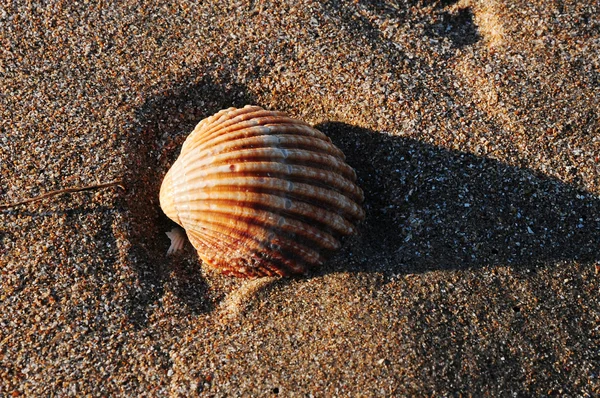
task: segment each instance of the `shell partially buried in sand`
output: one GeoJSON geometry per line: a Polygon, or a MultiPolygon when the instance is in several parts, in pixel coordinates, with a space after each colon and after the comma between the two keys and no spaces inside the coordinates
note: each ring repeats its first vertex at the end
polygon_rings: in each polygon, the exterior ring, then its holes
{"type": "Polygon", "coordinates": [[[363,199],[363,191],[355,184],[356,176],[354,170],[346,164],[344,155],[324,134],[305,123],[291,118],[280,112],[268,111],[256,106],[247,106],[241,109],[229,108],[201,121],[183,144],[180,155],[163,180],[160,193],[160,204],[166,215],[183,227],[203,262],[227,274],[247,277],[301,274],[311,267],[322,264],[328,254],[340,247],[340,236],[356,233],[355,224],[365,217],[360,204],[363,199]]]}

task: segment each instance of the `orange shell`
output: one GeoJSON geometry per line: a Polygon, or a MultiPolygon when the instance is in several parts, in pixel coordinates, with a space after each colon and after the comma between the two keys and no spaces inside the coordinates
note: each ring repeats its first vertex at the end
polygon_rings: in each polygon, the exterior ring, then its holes
{"type": "Polygon", "coordinates": [[[344,155],[324,134],[305,123],[291,118],[280,112],[268,111],[256,106],[247,106],[241,109],[231,108],[223,110],[199,123],[183,144],[180,155],[163,180],[160,193],[160,204],[167,216],[183,227],[203,262],[227,274],[248,277],[300,274],[306,272],[309,267],[322,264],[328,253],[339,248],[341,236],[355,233],[355,223],[364,218],[364,212],[359,204],[363,199],[363,191],[355,184],[356,176],[354,170],[346,164],[344,155]]]}

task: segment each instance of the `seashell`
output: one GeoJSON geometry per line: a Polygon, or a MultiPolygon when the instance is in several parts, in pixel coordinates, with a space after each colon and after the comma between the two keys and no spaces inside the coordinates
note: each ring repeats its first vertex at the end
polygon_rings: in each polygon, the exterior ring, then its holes
{"type": "Polygon", "coordinates": [[[345,163],[345,156],[322,132],[281,112],[268,111],[256,106],[247,106],[241,109],[229,108],[201,121],[183,144],[180,155],[163,180],[160,192],[160,205],[167,216],[184,228],[189,239],[204,263],[226,274],[248,277],[300,274],[324,262],[328,254],[340,247],[340,237],[356,233],[355,224],[365,217],[361,205],[364,193],[355,183],[356,175],[353,169],[345,163]]]}
{"type": "Polygon", "coordinates": [[[171,231],[165,233],[171,241],[170,246],[167,251],[167,255],[177,252],[183,248],[186,240],[185,237],[185,231],[180,228],[176,227],[171,229],[171,231]]]}

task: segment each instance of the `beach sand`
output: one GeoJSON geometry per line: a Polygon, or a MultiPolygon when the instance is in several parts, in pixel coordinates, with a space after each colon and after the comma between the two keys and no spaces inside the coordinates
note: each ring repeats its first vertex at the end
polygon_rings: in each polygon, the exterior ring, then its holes
{"type": "Polygon", "coordinates": [[[600,6],[597,2],[465,0],[226,2],[92,2],[0,5],[0,203],[10,203],[58,189],[120,180],[122,186],[68,194],[0,211],[0,396],[389,396],[394,395],[591,396],[600,394],[600,55],[600,6]],[[197,122],[221,109],[246,103],[281,110],[319,127],[344,151],[365,193],[366,219],[326,265],[298,278],[245,280],[221,276],[203,268],[191,246],[173,257],[167,257],[169,221],[159,208],[158,192],[162,178],[179,153],[181,144],[197,122]]]}

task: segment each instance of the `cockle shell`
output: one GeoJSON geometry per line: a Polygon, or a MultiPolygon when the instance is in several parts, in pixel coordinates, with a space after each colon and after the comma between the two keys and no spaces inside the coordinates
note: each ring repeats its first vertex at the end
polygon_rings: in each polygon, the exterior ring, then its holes
{"type": "Polygon", "coordinates": [[[164,178],[160,193],[160,204],[166,215],[184,228],[190,241],[204,263],[227,274],[249,277],[300,274],[309,268],[323,263],[327,254],[339,248],[341,236],[356,233],[355,224],[365,217],[360,204],[363,199],[363,192],[355,183],[356,175],[353,169],[345,163],[345,156],[323,133],[301,121],[293,119],[281,112],[268,111],[256,106],[247,106],[241,109],[233,108],[225,109],[199,123],[183,144],[181,154],[164,178]]]}

